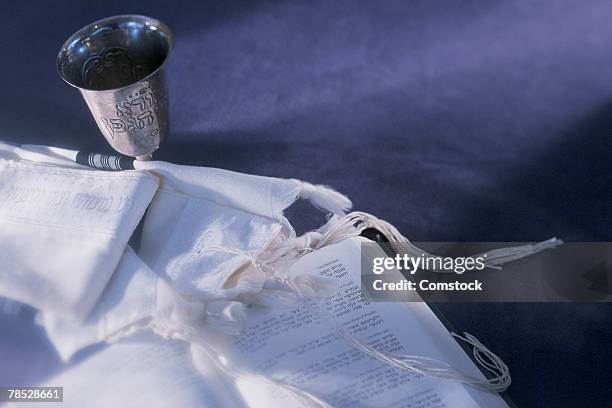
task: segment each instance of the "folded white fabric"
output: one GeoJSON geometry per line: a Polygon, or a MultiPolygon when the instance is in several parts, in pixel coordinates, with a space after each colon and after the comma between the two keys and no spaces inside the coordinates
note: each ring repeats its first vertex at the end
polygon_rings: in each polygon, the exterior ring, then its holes
{"type": "Polygon", "coordinates": [[[218,169],[178,165],[162,162],[135,162],[135,168],[151,171],[161,177],[163,183],[151,205],[146,217],[141,240],[140,256],[157,273],[171,283],[171,287],[190,300],[210,301],[218,299],[232,299],[239,295],[260,292],[267,276],[251,266],[256,265],[258,256],[263,250],[296,235],[282,212],[300,196],[310,199],[314,204],[327,212],[342,213],[352,206],[346,197],[324,186],[317,186],[294,179],[283,179],[242,174],[218,169]]]}
{"type": "MultiPolygon", "coordinates": [[[[74,163],[78,152],[44,146],[26,145],[19,147],[0,143],[0,155],[10,159],[13,166],[30,168],[39,166],[42,173],[58,174],[58,179],[43,183],[56,188],[64,174],[76,174],[91,181],[65,187],[71,194],[81,192],[81,187],[93,197],[119,193],[116,186],[99,184],[104,177],[126,181],[141,177],[140,183],[135,182],[133,191],[121,190],[138,202],[138,211],[118,213],[116,237],[111,242],[109,262],[101,265],[95,251],[76,251],[71,239],[36,244],[36,250],[54,267],[50,269],[36,262],[18,276],[0,275],[0,292],[42,309],[39,318],[63,358],[67,359],[78,350],[91,344],[119,337],[141,327],[151,326],[160,333],[171,326],[174,308],[192,308],[206,314],[206,319],[222,327],[227,319],[233,330],[243,304],[234,301],[238,296],[260,292],[266,282],[266,274],[254,267],[260,253],[296,236],[282,211],[301,196],[326,212],[342,213],[352,206],[346,197],[328,188],[300,181],[248,175],[217,169],[178,165],[162,162],[133,162],[137,171],[99,172],[74,163]],[[151,271],[130,248],[124,250],[127,240],[155,190],[155,184],[148,190],[143,172],[155,180],[155,174],[162,183],[151,204],[144,225],[139,254],[155,272],[151,271]],[[61,305],[58,297],[48,290],[39,291],[40,298],[36,299],[31,295],[45,285],[57,290],[66,301],[61,305]],[[62,258],[77,266],[69,272],[58,272],[56,265],[62,258]],[[123,257],[114,275],[110,278],[122,253],[123,257]],[[86,321],[74,321],[74,312],[79,312],[79,318],[86,321]],[[51,280],[47,274],[51,269],[56,274],[51,280]]],[[[96,241],[105,248],[109,234],[99,231],[98,221],[111,222],[94,213],[82,214],[66,206],[60,207],[61,222],[54,224],[56,235],[46,233],[48,219],[41,216],[45,239],[66,235],[65,231],[74,229],[70,221],[89,235],[74,237],[87,246],[96,241]]],[[[6,259],[23,267],[29,264],[23,260],[25,253],[6,252],[6,259]]],[[[45,205],[35,206],[37,213],[51,215],[45,205]]],[[[6,231],[5,239],[17,235],[17,231],[6,231]]],[[[26,231],[23,236],[29,236],[34,232],[26,231]]]]}
{"type": "Polygon", "coordinates": [[[263,276],[249,275],[251,279],[235,280],[233,284],[228,284],[231,275],[249,264],[248,253],[254,254],[260,251],[281,232],[283,226],[282,211],[296,199],[300,188],[299,181],[277,179],[247,175],[216,169],[179,166],[161,162],[136,163],[159,174],[164,181],[149,210],[144,224],[140,254],[156,273],[166,278],[179,293],[189,298],[208,300],[230,297],[241,292],[259,291],[263,283],[263,276]],[[234,253],[207,250],[210,246],[226,248],[234,253]]]}
{"type": "Polygon", "coordinates": [[[157,287],[159,283],[159,279],[140,259],[128,245],[116,270],[90,315],[81,323],[68,320],[61,316],[43,310],[38,317],[39,323],[45,327],[47,334],[57,350],[61,358],[66,361],[70,359],[74,353],[87,346],[123,336],[148,325],[156,310],[157,287]]]}
{"type": "Polygon", "coordinates": [[[129,238],[143,215],[159,184],[158,179],[150,173],[140,171],[106,172],[82,168],[73,168],[61,159],[49,159],[54,165],[26,160],[46,161],[47,157],[0,143],[0,281],[0,295],[20,301],[67,319],[82,320],[89,314],[116,268],[129,238]]]}

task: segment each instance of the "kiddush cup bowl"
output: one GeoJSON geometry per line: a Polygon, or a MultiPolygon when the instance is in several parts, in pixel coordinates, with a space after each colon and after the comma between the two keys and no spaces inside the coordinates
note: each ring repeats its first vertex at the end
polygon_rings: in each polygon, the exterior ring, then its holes
{"type": "Polygon", "coordinates": [[[137,15],[121,15],[103,19],[87,25],[69,37],[62,47],[57,58],[57,68],[62,78],[81,92],[100,130],[110,145],[120,153],[142,159],[148,158],[159,146],[169,133],[169,101],[164,67],[172,51],[174,42],[172,32],[164,23],[149,17],[137,15]]]}

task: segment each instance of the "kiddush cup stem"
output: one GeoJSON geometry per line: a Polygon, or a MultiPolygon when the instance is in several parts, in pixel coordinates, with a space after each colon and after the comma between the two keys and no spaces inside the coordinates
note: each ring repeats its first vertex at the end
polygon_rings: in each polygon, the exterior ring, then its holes
{"type": "Polygon", "coordinates": [[[173,49],[173,37],[169,28],[158,20],[149,17],[134,15],[123,15],[108,18],[92,23],[73,34],[61,48],[57,61],[58,71],[65,81],[80,90],[100,130],[110,145],[119,152],[143,160],[150,157],[169,133],[169,102],[164,67],[173,49]]]}

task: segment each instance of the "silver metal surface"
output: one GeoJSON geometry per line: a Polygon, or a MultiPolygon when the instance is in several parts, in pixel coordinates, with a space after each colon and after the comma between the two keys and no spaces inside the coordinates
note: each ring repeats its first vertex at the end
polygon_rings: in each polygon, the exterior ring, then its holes
{"type": "Polygon", "coordinates": [[[62,78],[69,84],[80,90],[101,132],[112,147],[120,153],[135,157],[145,158],[157,149],[169,133],[169,102],[164,67],[173,49],[173,36],[169,28],[158,20],[149,17],[136,15],[121,15],[100,20],[88,25],[75,33],[64,43],[57,57],[57,68],[62,78]]]}

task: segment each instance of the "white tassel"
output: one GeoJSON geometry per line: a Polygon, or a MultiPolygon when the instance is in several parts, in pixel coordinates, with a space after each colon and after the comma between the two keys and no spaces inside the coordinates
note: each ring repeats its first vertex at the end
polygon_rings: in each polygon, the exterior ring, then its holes
{"type": "MultiPolygon", "coordinates": [[[[416,246],[400,233],[393,225],[370,214],[362,212],[353,212],[343,217],[333,221],[332,225],[324,233],[314,249],[342,241],[348,238],[358,235],[367,228],[374,228],[381,232],[388,240],[393,249],[399,254],[405,254],[417,257],[424,256],[432,258],[439,257],[423,250],[416,246]]],[[[487,268],[500,269],[503,264],[530,256],[542,251],[560,246],[564,242],[556,238],[551,239],[537,243],[497,249],[471,256],[475,258],[481,256],[487,259],[484,263],[487,268]]],[[[449,273],[455,272],[442,269],[431,269],[432,272],[449,273]]]]}
{"type": "Polygon", "coordinates": [[[268,280],[262,291],[249,299],[251,303],[274,309],[290,307],[294,307],[300,303],[307,302],[316,301],[333,296],[336,290],[335,282],[332,278],[308,272],[302,274],[286,276],[282,278],[275,278],[268,280]]]}
{"type": "Polygon", "coordinates": [[[452,332],[451,335],[464,341],[473,346],[473,351],[476,362],[483,367],[494,376],[488,379],[483,379],[472,376],[455,369],[446,363],[432,358],[396,353],[388,353],[383,350],[379,350],[361,341],[341,327],[334,332],[348,344],[369,356],[385,364],[404,371],[408,371],[425,376],[429,376],[444,379],[454,380],[485,391],[496,392],[504,392],[512,382],[508,368],[502,360],[474,337],[468,333],[464,333],[465,338],[452,332]]]}
{"type": "Polygon", "coordinates": [[[487,260],[486,265],[492,268],[500,268],[500,265],[526,257],[530,256],[547,249],[552,249],[563,244],[562,240],[555,238],[550,238],[552,239],[533,244],[528,244],[511,247],[497,249],[486,252],[486,255],[487,260]]]}
{"type": "Polygon", "coordinates": [[[451,331],[452,336],[464,341],[473,347],[473,355],[478,364],[485,368],[490,373],[494,375],[495,377],[488,379],[487,383],[484,388],[492,391],[501,392],[505,391],[511,385],[511,377],[507,366],[500,357],[495,354],[485,346],[474,336],[466,332],[461,336],[451,331]]]}
{"type": "Polygon", "coordinates": [[[343,215],[352,208],[352,203],[350,199],[344,195],[327,186],[321,185],[314,185],[307,182],[301,181],[300,187],[301,187],[299,195],[301,198],[309,200],[316,208],[329,213],[343,215]]]}

